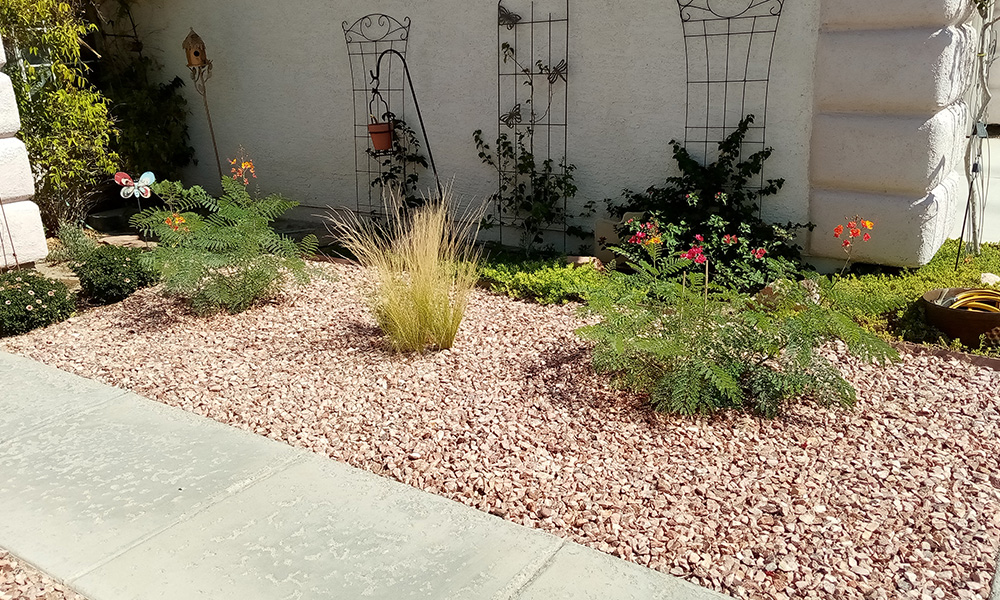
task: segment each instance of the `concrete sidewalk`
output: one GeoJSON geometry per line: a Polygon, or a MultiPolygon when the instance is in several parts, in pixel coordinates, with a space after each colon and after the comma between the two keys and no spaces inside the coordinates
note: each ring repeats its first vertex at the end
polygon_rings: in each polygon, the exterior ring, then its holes
{"type": "Polygon", "coordinates": [[[196,599],[498,599],[541,600],[566,599],[717,599],[725,597],[669,576],[609,556],[343,464],[0,351],[0,546],[95,600],[196,599]]]}

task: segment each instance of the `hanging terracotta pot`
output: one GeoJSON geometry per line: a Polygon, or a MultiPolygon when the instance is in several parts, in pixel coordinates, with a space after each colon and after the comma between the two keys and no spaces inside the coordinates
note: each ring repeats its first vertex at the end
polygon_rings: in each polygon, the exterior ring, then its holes
{"type": "Polygon", "coordinates": [[[391,151],[394,132],[394,122],[391,120],[387,122],[377,123],[375,122],[368,124],[368,130],[371,140],[373,149],[378,152],[391,151]]]}

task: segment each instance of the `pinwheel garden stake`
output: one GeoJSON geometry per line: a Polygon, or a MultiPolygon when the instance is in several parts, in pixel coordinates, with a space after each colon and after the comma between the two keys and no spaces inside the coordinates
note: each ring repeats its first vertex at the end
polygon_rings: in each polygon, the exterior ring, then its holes
{"type": "Polygon", "coordinates": [[[207,59],[205,44],[198,34],[192,28],[182,44],[187,56],[188,65],[195,88],[203,100],[218,169],[219,179],[223,178],[220,160],[206,93],[206,83],[212,74],[212,61],[207,59]]]}

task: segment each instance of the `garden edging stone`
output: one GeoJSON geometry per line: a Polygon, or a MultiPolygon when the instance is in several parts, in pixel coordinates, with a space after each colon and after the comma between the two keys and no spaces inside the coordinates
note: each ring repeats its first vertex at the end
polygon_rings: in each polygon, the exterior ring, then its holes
{"type": "Polygon", "coordinates": [[[12,424],[0,439],[0,546],[94,600],[173,598],[325,598],[332,597],[533,599],[537,598],[670,599],[708,600],[725,596],[677,579],[346,465],[20,357],[0,352],[0,372],[5,378],[2,416],[12,424]]]}

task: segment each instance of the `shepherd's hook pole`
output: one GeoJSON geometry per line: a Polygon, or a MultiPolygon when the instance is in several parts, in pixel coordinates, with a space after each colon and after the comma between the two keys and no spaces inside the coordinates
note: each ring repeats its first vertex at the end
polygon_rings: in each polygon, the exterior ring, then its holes
{"type": "Polygon", "coordinates": [[[381,96],[378,90],[382,59],[389,54],[393,54],[401,60],[414,103],[427,150],[428,158],[435,177],[436,184],[440,200],[444,197],[429,140],[413,85],[412,80],[405,57],[399,51],[390,48],[382,52],[378,57],[375,70],[370,72],[372,83],[372,92],[373,100],[376,95],[381,96]]]}

